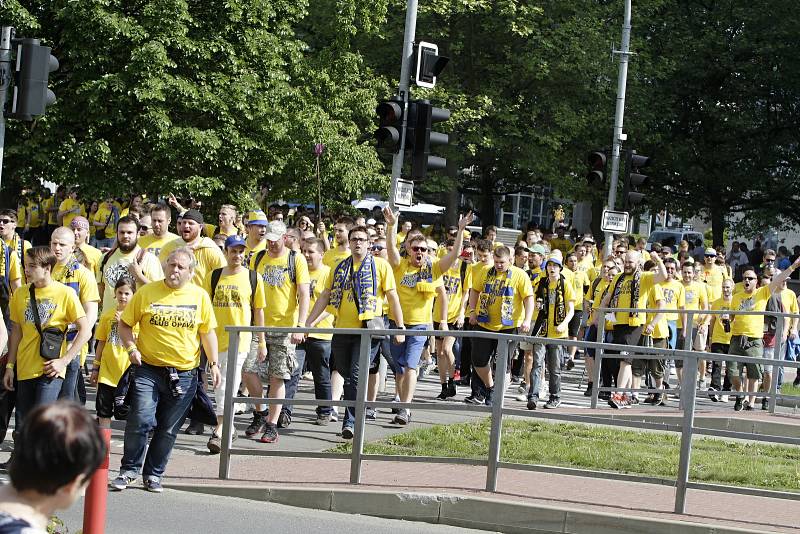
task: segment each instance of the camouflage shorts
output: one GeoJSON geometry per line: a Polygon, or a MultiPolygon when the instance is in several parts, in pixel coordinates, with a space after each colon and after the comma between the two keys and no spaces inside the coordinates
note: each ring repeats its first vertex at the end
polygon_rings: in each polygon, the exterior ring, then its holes
{"type": "Polygon", "coordinates": [[[248,355],[242,368],[242,372],[256,374],[264,381],[272,377],[280,378],[286,380],[290,379],[293,371],[297,365],[295,354],[295,345],[290,342],[288,334],[264,334],[268,352],[266,360],[258,363],[258,347],[257,336],[253,336],[248,355]]]}

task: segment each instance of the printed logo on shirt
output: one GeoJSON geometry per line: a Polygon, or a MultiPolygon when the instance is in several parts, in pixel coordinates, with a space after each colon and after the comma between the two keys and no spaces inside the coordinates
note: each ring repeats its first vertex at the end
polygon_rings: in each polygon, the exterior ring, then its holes
{"type": "Polygon", "coordinates": [[[742,311],[751,311],[755,310],[755,303],[754,298],[750,297],[740,301],[739,310],[742,311]]]}
{"type": "Polygon", "coordinates": [[[149,309],[151,316],[149,322],[151,325],[175,328],[195,329],[196,323],[197,305],[180,305],[158,304],[150,304],[149,309]]]}
{"type": "Polygon", "coordinates": [[[216,288],[214,295],[213,306],[217,308],[242,308],[242,300],[238,285],[224,285],[220,284],[216,288]]]}
{"type": "Polygon", "coordinates": [[[268,266],[261,275],[265,283],[273,287],[279,287],[283,286],[287,278],[288,269],[286,267],[276,266],[268,266]]]}
{"type": "Polygon", "coordinates": [[[419,280],[419,273],[418,272],[414,273],[406,273],[400,281],[400,285],[405,287],[414,288],[419,280]]]}
{"type": "Polygon", "coordinates": [[[111,327],[107,342],[114,346],[121,347],[123,346],[121,339],[119,335],[118,326],[118,321],[114,321],[111,323],[111,327]]]}
{"type": "Polygon", "coordinates": [[[450,296],[456,294],[460,286],[461,282],[460,276],[453,277],[445,275],[443,277],[443,281],[446,293],[450,296]]]}
{"type": "Polygon", "coordinates": [[[674,290],[666,288],[663,288],[663,293],[664,299],[666,304],[672,304],[674,301],[675,294],[674,290]]]}
{"type": "MultiPolygon", "coordinates": [[[[37,299],[37,309],[41,324],[43,327],[47,324],[52,316],[56,308],[56,304],[50,299],[37,299]]],[[[28,300],[28,304],[25,308],[25,321],[34,325],[35,322],[32,310],[30,304],[30,300],[28,300]]]]}
{"type": "Polygon", "coordinates": [[[106,265],[103,270],[107,288],[114,288],[119,279],[125,276],[130,276],[128,268],[129,262],[124,260],[120,260],[111,265],[106,265]]]}

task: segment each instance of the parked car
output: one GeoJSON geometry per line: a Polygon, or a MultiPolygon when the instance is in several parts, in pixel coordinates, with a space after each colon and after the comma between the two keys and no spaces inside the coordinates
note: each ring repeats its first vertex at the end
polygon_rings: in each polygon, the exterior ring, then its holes
{"type": "Polygon", "coordinates": [[[657,242],[670,247],[675,253],[681,240],[686,240],[690,245],[690,250],[696,246],[698,241],[703,242],[704,238],[702,234],[696,231],[679,228],[669,229],[657,230],[651,233],[645,247],[647,251],[651,250],[652,244],[657,242]]]}

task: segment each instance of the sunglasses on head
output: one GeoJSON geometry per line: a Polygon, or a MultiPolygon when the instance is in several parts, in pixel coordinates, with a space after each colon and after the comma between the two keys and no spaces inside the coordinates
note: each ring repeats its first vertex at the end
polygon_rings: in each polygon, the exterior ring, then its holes
{"type": "Polygon", "coordinates": [[[429,248],[425,247],[417,246],[412,246],[411,249],[415,252],[427,252],[429,248]]]}

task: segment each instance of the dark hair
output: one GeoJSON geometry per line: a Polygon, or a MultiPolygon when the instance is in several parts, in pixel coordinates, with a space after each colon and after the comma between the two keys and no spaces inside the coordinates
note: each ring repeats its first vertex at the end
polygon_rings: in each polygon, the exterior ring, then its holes
{"type": "Polygon", "coordinates": [[[321,253],[325,252],[324,244],[323,240],[316,237],[311,238],[304,239],[305,245],[309,246],[313,245],[317,247],[317,251],[321,253]]]}
{"type": "MultiPolygon", "coordinates": [[[[366,227],[364,226],[354,226],[350,228],[349,227],[348,236],[348,240],[354,233],[359,232],[369,235],[366,227]]],[[[337,224],[339,224],[339,221],[337,221],[337,224]]]]}
{"type": "Polygon", "coordinates": [[[475,246],[476,250],[480,252],[492,252],[494,247],[491,241],[483,239],[479,239],[475,246]]]}
{"type": "Polygon", "coordinates": [[[348,216],[343,216],[337,219],[335,224],[344,224],[347,229],[350,230],[355,226],[355,222],[354,219],[348,216]]]}
{"type": "Polygon", "coordinates": [[[140,224],[138,219],[129,215],[127,215],[120,218],[117,223],[117,229],[122,224],[134,224],[136,227],[137,234],[140,228],[140,224]]]}
{"type": "Polygon", "coordinates": [[[516,246],[514,250],[514,255],[517,256],[521,255],[523,252],[527,252],[528,251],[527,247],[523,246],[516,246]]]}
{"type": "Polygon", "coordinates": [[[117,281],[114,287],[115,290],[121,287],[126,286],[130,287],[135,293],[136,289],[136,283],[133,277],[129,276],[121,276],[117,281]]]}
{"type": "Polygon", "coordinates": [[[82,407],[71,401],[57,401],[53,403],[36,407],[28,414],[17,432],[15,448],[9,469],[9,474],[13,487],[19,491],[31,490],[46,495],[53,495],[60,488],[70,483],[77,477],[87,480],[107,456],[107,447],[96,422],[82,407]]]}
{"type": "Polygon", "coordinates": [[[39,246],[28,249],[25,254],[33,266],[44,267],[49,267],[51,272],[57,263],[57,259],[49,247],[43,246],[39,246]]]}
{"type": "Polygon", "coordinates": [[[494,255],[498,258],[510,258],[511,254],[511,251],[508,246],[501,245],[494,248],[494,255]]]}
{"type": "Polygon", "coordinates": [[[663,262],[665,266],[668,264],[675,264],[675,265],[677,269],[677,261],[676,259],[672,257],[668,257],[663,260],[663,262]]]}
{"type": "Polygon", "coordinates": [[[10,209],[4,209],[0,210],[0,216],[6,216],[10,218],[16,223],[18,220],[17,214],[16,210],[10,209]]]}
{"type": "Polygon", "coordinates": [[[170,207],[162,203],[156,203],[151,206],[149,212],[152,215],[153,212],[161,212],[165,213],[170,216],[171,216],[171,212],[170,207]]]}

